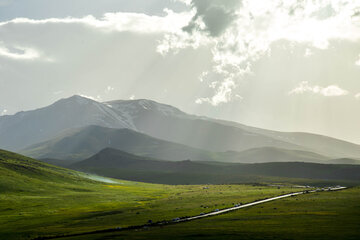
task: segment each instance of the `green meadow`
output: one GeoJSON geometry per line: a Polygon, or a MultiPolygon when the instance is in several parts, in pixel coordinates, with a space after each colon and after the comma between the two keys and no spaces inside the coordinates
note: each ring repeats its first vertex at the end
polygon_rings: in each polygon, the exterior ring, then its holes
{"type": "Polygon", "coordinates": [[[259,240],[266,239],[288,239],[301,240],[305,239],[328,240],[356,240],[360,239],[360,187],[356,187],[335,192],[323,192],[301,195],[271,202],[236,211],[226,214],[179,224],[161,227],[157,227],[136,231],[132,230],[110,234],[89,235],[75,238],[69,238],[69,240],[82,239],[173,239],[209,239],[213,240],[226,239],[255,239],[259,240]]]}
{"type": "Polygon", "coordinates": [[[103,178],[49,165],[20,155],[0,150],[0,239],[31,239],[42,236],[52,236],[79,233],[118,227],[124,227],[145,224],[150,220],[154,221],[169,220],[177,217],[194,215],[232,206],[237,203],[245,203],[290,192],[298,191],[298,188],[286,187],[272,187],[263,185],[170,185],[150,184],[103,178]]]}

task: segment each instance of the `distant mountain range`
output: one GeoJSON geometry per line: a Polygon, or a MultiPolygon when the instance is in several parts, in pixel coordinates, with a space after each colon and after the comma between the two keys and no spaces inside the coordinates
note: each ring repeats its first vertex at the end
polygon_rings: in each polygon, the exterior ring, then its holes
{"type": "Polygon", "coordinates": [[[19,151],[27,155],[39,158],[47,158],[77,160],[89,157],[107,147],[114,148],[141,156],[169,160],[183,160],[187,159],[207,161],[238,162],[300,161],[309,162],[357,163],[360,158],[360,145],[324,136],[307,133],[287,133],[267,130],[246,126],[238,123],[219,120],[187,114],[174,107],[149,100],[123,100],[106,102],[102,103],[79,96],[74,96],[66,99],[62,99],[47,107],[25,112],[20,112],[14,115],[0,117],[0,148],[19,151]]]}
{"type": "MultiPolygon", "coordinates": [[[[70,161],[78,161],[90,157],[105,148],[112,148],[120,150],[140,156],[165,160],[176,161],[186,160],[201,161],[234,162],[241,163],[276,162],[304,162],[327,163],[345,163],[345,159],[334,159],[310,152],[298,150],[292,150],[269,147],[256,148],[245,150],[241,152],[232,151],[222,152],[213,152],[192,147],[155,138],[126,128],[122,129],[107,128],[98,126],[90,126],[69,131],[51,140],[33,145],[22,151],[23,154],[40,159],[48,159],[49,163],[65,166],[69,164],[54,161],[54,159],[70,161]]],[[[350,164],[358,163],[355,159],[350,164]]]]}
{"type": "Polygon", "coordinates": [[[199,160],[214,160],[216,154],[208,151],[194,148],[188,146],[159,139],[144,134],[127,128],[119,129],[96,126],[89,126],[81,128],[67,131],[54,139],[33,145],[23,150],[22,153],[39,159],[46,158],[73,160],[82,160],[91,156],[97,153],[104,148],[114,148],[142,156],[176,161],[188,159],[199,160]]]}
{"type": "Polygon", "coordinates": [[[141,157],[118,150],[107,148],[95,155],[87,159],[71,165],[70,168],[109,177],[132,180],[158,183],[175,184],[193,184],[216,183],[252,182],[258,182],[268,178],[287,178],[308,179],[328,181],[343,181],[360,182],[360,166],[356,165],[346,165],[324,164],[294,162],[289,164],[289,162],[245,164],[206,162],[196,162],[188,160],[184,161],[165,161],[154,159],[141,157]]]}

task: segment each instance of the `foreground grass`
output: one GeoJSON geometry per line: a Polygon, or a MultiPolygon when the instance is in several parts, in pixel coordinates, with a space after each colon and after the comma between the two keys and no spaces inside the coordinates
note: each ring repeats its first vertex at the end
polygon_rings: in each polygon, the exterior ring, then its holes
{"type": "Polygon", "coordinates": [[[85,176],[78,172],[49,165],[12,153],[0,151],[0,239],[30,239],[41,236],[50,236],[85,232],[117,227],[124,227],[143,224],[149,220],[156,221],[189,215],[196,215],[201,213],[232,206],[235,203],[241,202],[245,203],[298,190],[290,187],[281,188],[265,186],[239,185],[183,185],[175,186],[155,184],[149,184],[115,180],[108,182],[93,181],[94,176],[85,176]]]}
{"type": "Polygon", "coordinates": [[[259,199],[279,195],[286,192],[295,191],[295,189],[287,188],[281,189],[266,187],[256,187],[245,185],[212,185],[206,190],[201,186],[175,186],[157,185],[128,182],[124,182],[120,185],[90,184],[86,186],[60,186],[64,191],[58,192],[35,194],[18,193],[0,194],[0,235],[6,239],[22,239],[43,236],[84,232],[102,229],[143,224],[150,220],[156,221],[189,215],[194,215],[220,208],[228,207],[239,202],[249,202],[259,199]]]}
{"type": "Polygon", "coordinates": [[[358,187],[336,192],[324,192],[302,195],[271,202],[222,215],[180,224],[163,227],[157,227],[145,230],[120,232],[106,235],[90,235],[71,239],[171,239],[260,239],[327,239],[360,239],[360,188],[358,187]]]}

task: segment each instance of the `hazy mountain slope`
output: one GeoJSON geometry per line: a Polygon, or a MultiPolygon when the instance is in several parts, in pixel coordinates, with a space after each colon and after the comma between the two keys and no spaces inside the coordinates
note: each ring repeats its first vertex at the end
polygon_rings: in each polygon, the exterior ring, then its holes
{"type": "Polygon", "coordinates": [[[328,156],[337,157],[360,158],[360,145],[345,141],[317,134],[298,132],[283,132],[257,128],[229,121],[219,120],[207,118],[209,121],[213,121],[221,124],[238,128],[251,132],[264,135],[275,139],[302,146],[306,148],[311,151],[328,156]]]}
{"type": "Polygon", "coordinates": [[[207,151],[190,147],[180,144],[169,142],[151,137],[147,135],[128,129],[120,129],[108,128],[97,126],[90,126],[73,130],[54,139],[42,143],[36,144],[22,151],[23,154],[37,158],[51,158],[69,160],[82,160],[91,156],[103,149],[109,147],[114,148],[143,156],[169,160],[184,160],[188,159],[199,160],[214,160],[212,154],[207,151]]]}
{"type": "Polygon", "coordinates": [[[300,150],[314,152],[319,154],[336,158],[344,157],[355,158],[360,158],[360,145],[355,144],[325,136],[310,133],[282,132],[256,128],[233,122],[214,119],[187,114],[174,107],[148,100],[133,100],[123,101],[119,100],[105,103],[122,112],[127,112],[131,117],[132,121],[138,130],[152,136],[174,142],[185,144],[193,147],[205,149],[213,151],[240,151],[252,148],[267,147],[271,147],[300,150]]]}
{"type": "Polygon", "coordinates": [[[195,147],[212,151],[226,151],[231,150],[236,151],[240,151],[251,148],[266,146],[285,148],[306,150],[306,148],[289,143],[259,134],[246,131],[242,129],[224,125],[196,116],[183,113],[179,109],[147,100],[133,100],[131,101],[113,101],[105,103],[120,111],[127,111],[132,117],[132,121],[138,130],[154,137],[195,147]]]}
{"type": "Polygon", "coordinates": [[[342,158],[338,159],[332,159],[328,161],[324,162],[326,163],[331,164],[353,164],[360,165],[360,160],[356,159],[342,158]]]}
{"type": "MultiPolygon", "coordinates": [[[[21,112],[11,116],[0,116],[0,147],[8,149],[22,149],[28,146],[54,138],[57,134],[70,129],[94,125],[113,128],[127,128],[141,132],[156,138],[214,152],[241,151],[254,148],[269,147],[313,152],[333,158],[360,158],[360,146],[355,144],[319,135],[303,133],[283,133],[255,128],[235,123],[187,114],[174,107],[148,100],[142,100],[114,101],[102,103],[78,96],[74,96],[67,99],[63,99],[45,108],[25,112],[21,112]]],[[[191,159],[201,159],[196,156],[190,156],[191,159]]],[[[160,158],[173,159],[170,157],[164,157],[160,158]]],[[[158,159],[161,156],[155,155],[158,159]]]]}
{"type": "Polygon", "coordinates": [[[311,152],[296,150],[292,150],[270,147],[263,147],[261,148],[254,148],[242,151],[243,152],[227,152],[223,154],[227,154],[226,158],[230,162],[247,163],[253,163],[276,162],[307,162],[322,163],[326,163],[331,158],[311,152]]]}
{"type": "Polygon", "coordinates": [[[83,161],[75,163],[70,167],[80,169],[91,167],[92,168],[113,168],[130,169],[134,169],[142,171],[184,171],[192,172],[203,171],[209,171],[216,172],[217,167],[202,163],[194,162],[188,161],[190,160],[171,162],[173,161],[167,161],[149,158],[144,157],[135,155],[118,150],[110,148],[106,148],[101,151],[97,154],[83,161]]]}
{"type": "Polygon", "coordinates": [[[74,96],[67,99],[62,99],[47,107],[30,111],[20,112],[14,115],[0,117],[0,147],[11,150],[21,149],[28,145],[30,145],[53,137],[62,131],[67,129],[92,125],[97,125],[118,128],[134,128],[134,126],[123,116],[104,104],[85,98],[78,96],[74,96]]]}
{"type": "Polygon", "coordinates": [[[107,148],[86,160],[71,165],[71,168],[110,177],[132,180],[172,184],[201,183],[218,183],[252,181],[258,180],[262,177],[299,178],[326,180],[337,180],[360,181],[360,166],[352,165],[319,164],[311,163],[287,163],[267,163],[247,164],[211,163],[188,161],[175,162],[154,160],[132,155],[122,151],[107,148]]]}
{"type": "Polygon", "coordinates": [[[320,163],[331,159],[324,156],[306,151],[292,150],[269,147],[257,148],[246,150],[242,152],[231,151],[223,152],[213,152],[194,148],[184,145],[154,138],[144,134],[128,129],[119,129],[107,128],[96,126],[90,126],[79,129],[72,130],[62,134],[57,138],[34,145],[22,151],[23,154],[40,159],[47,158],[60,160],[50,162],[64,167],[68,163],[61,163],[61,160],[71,161],[74,160],[82,160],[95,154],[105,148],[112,148],[143,156],[160,159],[176,161],[183,160],[187,160],[229,162],[245,163],[266,162],[289,162],[293,161],[308,162],[316,162],[320,163]]]}

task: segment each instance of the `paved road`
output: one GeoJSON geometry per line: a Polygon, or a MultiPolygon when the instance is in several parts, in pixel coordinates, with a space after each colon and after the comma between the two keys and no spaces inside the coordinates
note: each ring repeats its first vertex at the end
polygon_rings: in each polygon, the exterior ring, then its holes
{"type": "Polygon", "coordinates": [[[58,236],[40,237],[33,240],[37,240],[52,239],[61,238],[79,236],[95,234],[115,232],[129,230],[140,229],[152,227],[170,225],[194,220],[226,213],[232,211],[257,205],[272,201],[294,196],[311,193],[325,191],[336,191],[346,189],[346,187],[335,187],[333,188],[326,188],[318,190],[306,190],[298,192],[282,195],[275,197],[262,200],[255,201],[250,203],[241,205],[212,212],[195,216],[175,219],[167,221],[146,224],[142,225],[132,226],[124,228],[115,228],[96,231],[83,233],[66,235],[58,236]]]}
{"type": "MultiPolygon", "coordinates": [[[[243,208],[244,208],[264,203],[280,199],[294,196],[309,193],[319,192],[319,190],[312,190],[307,191],[307,193],[305,189],[305,191],[297,192],[283,195],[275,197],[257,201],[250,203],[234,207],[223,209],[218,211],[212,212],[205,214],[181,219],[176,221],[176,222],[180,222],[189,221],[202,218],[207,217],[213,216],[225,213],[243,208]]],[[[327,188],[324,190],[320,190],[321,191],[334,191],[346,189],[346,187],[338,187],[334,188],[327,188]]]]}

